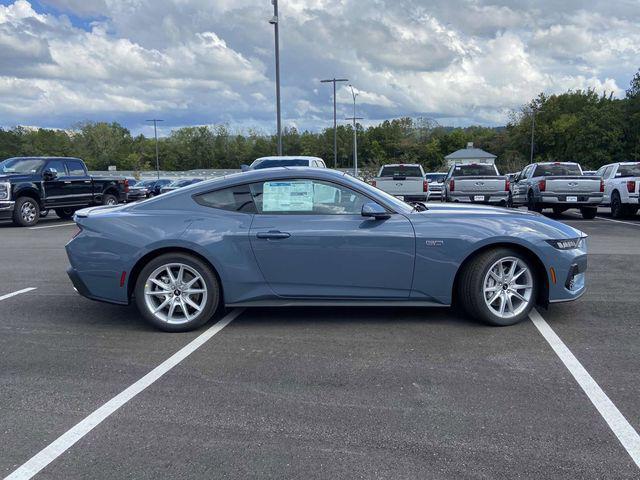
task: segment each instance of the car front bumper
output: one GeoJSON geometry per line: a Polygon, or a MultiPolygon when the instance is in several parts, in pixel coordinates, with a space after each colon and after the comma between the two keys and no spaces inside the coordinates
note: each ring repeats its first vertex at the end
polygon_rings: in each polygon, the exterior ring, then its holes
{"type": "Polygon", "coordinates": [[[580,248],[568,250],[560,250],[546,243],[539,245],[543,255],[542,259],[545,266],[549,289],[548,296],[548,302],[551,304],[572,301],[582,296],[586,290],[586,273],[588,265],[586,239],[584,239],[580,248]]]}
{"type": "Polygon", "coordinates": [[[13,213],[15,205],[15,201],[0,201],[0,219],[10,219],[13,217],[13,213]]]}
{"type": "Polygon", "coordinates": [[[480,192],[471,193],[467,192],[450,192],[448,196],[449,200],[453,202],[474,203],[499,204],[506,204],[510,193],[506,191],[502,192],[480,192]]]}

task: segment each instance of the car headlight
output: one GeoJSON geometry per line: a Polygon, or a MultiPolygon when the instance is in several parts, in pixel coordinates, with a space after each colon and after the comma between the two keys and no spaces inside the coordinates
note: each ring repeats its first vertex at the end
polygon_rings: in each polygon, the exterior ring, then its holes
{"type": "Polygon", "coordinates": [[[4,182],[0,183],[0,200],[8,200],[10,199],[11,189],[11,184],[7,182],[4,182]]]}
{"type": "Polygon", "coordinates": [[[547,240],[547,244],[548,243],[555,248],[561,250],[569,250],[576,249],[581,247],[583,241],[587,237],[579,237],[579,238],[556,240],[547,240]]]}

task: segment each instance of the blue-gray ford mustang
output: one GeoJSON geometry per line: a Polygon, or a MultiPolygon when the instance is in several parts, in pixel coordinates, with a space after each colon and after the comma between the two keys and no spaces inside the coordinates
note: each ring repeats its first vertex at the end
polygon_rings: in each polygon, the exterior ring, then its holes
{"type": "Polygon", "coordinates": [[[92,299],[125,305],[134,301],[144,317],[156,326],[167,331],[184,331],[204,325],[223,306],[345,305],[448,306],[457,301],[471,316],[495,325],[511,325],[526,317],[533,305],[574,300],[584,293],[587,262],[585,235],[578,230],[535,213],[472,205],[431,204],[411,206],[351,176],[332,170],[301,168],[276,168],[236,174],[198,184],[141,202],[118,207],[96,207],[80,211],[74,216],[80,230],[66,247],[70,263],[68,273],[78,293],[92,299]]]}

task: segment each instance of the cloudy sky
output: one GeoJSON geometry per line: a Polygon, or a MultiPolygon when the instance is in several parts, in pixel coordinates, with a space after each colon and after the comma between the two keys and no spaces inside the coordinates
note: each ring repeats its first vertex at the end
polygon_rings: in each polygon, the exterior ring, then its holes
{"type": "MultiPolygon", "coordinates": [[[[504,124],[509,110],[524,103],[541,91],[549,93],[591,87],[621,95],[640,66],[640,0],[497,0],[280,0],[283,123],[316,131],[332,124],[331,88],[318,80],[333,76],[349,78],[359,92],[359,112],[369,123],[398,116],[428,116],[445,125],[504,124]]],[[[82,120],[119,121],[136,132],[150,133],[143,120],[154,117],[164,119],[163,129],[186,125],[225,123],[238,130],[253,127],[269,132],[274,131],[274,87],[272,9],[270,0],[0,0],[0,126],[26,125],[66,128],[82,120]]],[[[350,113],[350,93],[344,88],[339,93],[340,119],[350,113]]]]}

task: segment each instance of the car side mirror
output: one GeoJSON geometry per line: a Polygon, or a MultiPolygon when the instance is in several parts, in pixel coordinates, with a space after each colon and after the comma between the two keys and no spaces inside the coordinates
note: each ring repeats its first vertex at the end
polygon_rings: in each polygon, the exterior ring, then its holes
{"type": "Polygon", "coordinates": [[[58,176],[57,170],[54,168],[48,168],[44,170],[43,175],[43,179],[46,181],[50,181],[56,179],[58,176]]]}
{"type": "Polygon", "coordinates": [[[377,220],[382,220],[390,218],[390,214],[380,205],[374,202],[367,202],[362,207],[361,216],[366,217],[373,218],[377,220]]]}
{"type": "Polygon", "coordinates": [[[242,172],[246,172],[250,170],[250,166],[245,164],[242,164],[241,166],[241,170],[242,172]]]}

